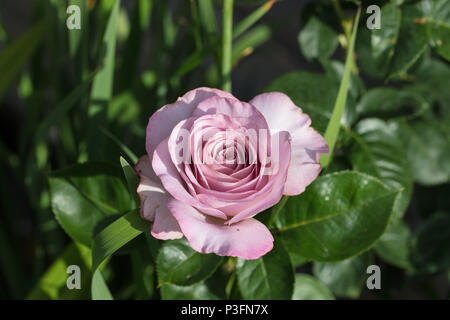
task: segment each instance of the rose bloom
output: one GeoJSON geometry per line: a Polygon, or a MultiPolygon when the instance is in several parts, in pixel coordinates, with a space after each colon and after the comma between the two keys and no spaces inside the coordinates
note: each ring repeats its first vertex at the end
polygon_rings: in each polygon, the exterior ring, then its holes
{"type": "Polygon", "coordinates": [[[328,147],[322,136],[310,127],[311,119],[284,94],[276,92],[260,94],[247,103],[239,101],[231,93],[209,88],[198,88],[187,93],[172,104],[166,105],[154,113],[149,120],[146,133],[146,155],[141,157],[135,168],[141,179],[137,191],[141,200],[141,217],[152,222],[151,233],[155,238],[165,240],[186,237],[191,247],[200,253],[214,253],[221,256],[235,256],[245,259],[256,259],[273,249],[273,237],[266,226],[253,217],[278,203],[283,195],[291,196],[300,194],[320,174],[321,166],[318,161],[321,154],[328,153],[328,147]]]}

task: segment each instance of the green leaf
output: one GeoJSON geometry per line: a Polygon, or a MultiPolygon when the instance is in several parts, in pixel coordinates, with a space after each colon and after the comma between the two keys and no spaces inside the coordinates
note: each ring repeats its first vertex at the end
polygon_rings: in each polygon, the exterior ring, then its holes
{"type": "Polygon", "coordinates": [[[28,295],[26,299],[29,300],[44,300],[48,299],[57,300],[63,300],[86,299],[89,297],[89,292],[90,274],[91,261],[90,259],[91,251],[89,248],[77,243],[70,243],[58,259],[53,262],[41,277],[36,285],[28,295]],[[80,268],[80,280],[81,290],[70,290],[67,286],[67,278],[68,280],[67,268],[71,265],[78,265],[80,268]]]}
{"type": "Polygon", "coordinates": [[[336,261],[345,259],[358,254],[370,248],[383,233],[389,221],[398,190],[394,190],[376,178],[365,174],[349,171],[344,171],[323,176],[317,179],[299,197],[291,197],[278,217],[277,224],[281,237],[289,252],[295,252],[309,259],[319,261],[336,261]]]}
{"type": "Polygon", "coordinates": [[[100,51],[100,60],[102,67],[95,77],[91,91],[91,102],[88,108],[89,124],[89,128],[87,132],[89,145],[88,143],[89,156],[91,160],[96,159],[101,159],[101,148],[103,151],[106,147],[98,148],[105,145],[105,138],[98,136],[97,125],[103,125],[107,122],[108,106],[109,102],[112,97],[114,74],[116,43],[116,27],[119,14],[120,0],[115,0],[108,21],[101,46],[100,51]],[[92,141],[96,141],[95,145],[92,141]]]}
{"type": "Polygon", "coordinates": [[[133,163],[137,163],[138,159],[138,158],[134,153],[133,151],[132,151],[115,136],[108,130],[106,128],[100,127],[101,132],[104,134],[114,142],[129,158],[133,163]]]}
{"type": "Polygon", "coordinates": [[[73,166],[68,168],[53,172],[49,177],[49,181],[52,209],[56,218],[65,231],[75,240],[89,246],[91,245],[93,231],[96,224],[106,217],[128,211],[130,206],[131,201],[127,190],[121,178],[122,174],[119,168],[105,163],[87,163],[73,166]]]}
{"type": "Polygon", "coordinates": [[[178,286],[170,284],[166,284],[161,287],[161,296],[163,300],[217,300],[219,299],[210,289],[204,282],[200,282],[191,286],[178,286]]]}
{"type": "Polygon", "coordinates": [[[93,260],[93,270],[95,270],[99,267],[101,263],[109,257],[115,252],[129,242],[145,231],[149,229],[149,223],[142,219],[138,209],[136,209],[124,215],[109,225],[94,237],[92,250],[93,260]]]}
{"type": "Polygon", "coordinates": [[[234,67],[238,62],[244,57],[250,54],[256,48],[270,39],[272,31],[267,25],[258,25],[243,36],[233,44],[232,53],[232,63],[234,67]]]}
{"type": "Polygon", "coordinates": [[[80,49],[83,41],[86,41],[85,37],[87,32],[88,20],[88,10],[86,5],[86,1],[82,0],[70,0],[68,5],[77,5],[80,9],[80,15],[81,29],[73,29],[68,32],[69,47],[70,55],[73,57],[80,53],[80,49]]]}
{"type": "Polygon", "coordinates": [[[400,76],[406,72],[419,58],[427,47],[429,38],[427,29],[424,23],[424,11],[422,7],[423,3],[419,2],[415,4],[407,4],[402,7],[402,20],[397,43],[396,43],[393,56],[389,68],[389,78],[400,76]]]}
{"type": "Polygon", "coordinates": [[[119,9],[120,7],[120,0],[115,0],[108,22],[103,39],[100,59],[102,67],[94,79],[91,95],[92,103],[89,108],[89,115],[92,117],[102,110],[100,110],[99,102],[104,101],[109,101],[112,95],[114,66],[115,59],[116,37],[116,27],[119,9]]]}
{"type": "Polygon", "coordinates": [[[376,253],[385,261],[391,264],[400,268],[410,269],[411,267],[409,256],[410,251],[409,244],[410,239],[411,235],[409,228],[406,224],[399,220],[397,223],[389,225],[386,231],[380,239],[375,246],[376,253]]]}
{"type": "Polygon", "coordinates": [[[356,108],[357,113],[361,116],[391,116],[400,115],[407,111],[414,114],[421,112],[428,108],[428,104],[420,95],[408,90],[401,90],[388,87],[377,87],[367,91],[367,93],[363,95],[356,108]],[[413,108],[413,112],[411,112],[411,108],[413,108]]]}
{"type": "Polygon", "coordinates": [[[315,278],[307,274],[295,274],[295,285],[292,300],[334,300],[334,296],[329,289],[315,278]]]}
{"type": "Polygon", "coordinates": [[[394,205],[392,219],[397,220],[402,217],[408,206],[411,198],[413,183],[411,166],[407,158],[407,153],[403,143],[397,133],[398,127],[396,123],[387,123],[379,119],[367,119],[359,122],[355,129],[356,134],[351,134],[356,143],[350,156],[350,159],[354,170],[370,174],[380,179],[390,187],[400,190],[394,205]]]}
{"type": "Polygon", "coordinates": [[[399,34],[402,16],[401,11],[394,2],[389,2],[381,8],[381,28],[372,30],[371,33],[371,53],[377,67],[384,71],[393,57],[396,42],[399,34]]]}
{"type": "Polygon", "coordinates": [[[223,258],[214,254],[202,254],[193,250],[185,239],[177,240],[167,241],[159,251],[157,262],[157,268],[158,280],[160,285],[171,284],[186,286],[199,282],[206,279],[211,276],[223,261],[223,258]]]}
{"type": "Polygon", "coordinates": [[[113,298],[102,275],[100,270],[95,270],[92,279],[91,290],[92,300],[113,300],[113,298]]]}
{"type": "Polygon", "coordinates": [[[266,14],[271,8],[275,0],[268,0],[270,1],[265,0],[268,1],[254,11],[245,18],[238,24],[234,27],[233,28],[233,39],[237,38],[238,37],[245,32],[254,24],[266,14]]]}
{"type": "Polygon", "coordinates": [[[36,49],[41,43],[45,33],[46,27],[43,22],[39,22],[19,38],[10,45],[3,49],[0,55],[0,70],[2,70],[2,74],[0,78],[0,102],[1,102],[6,92],[18,77],[24,66],[30,59],[36,49]]]}
{"type": "Polygon", "coordinates": [[[289,255],[281,242],[277,239],[274,240],[274,248],[267,254],[256,260],[248,260],[238,259],[236,266],[237,277],[242,296],[246,299],[260,299],[264,300],[269,299],[275,300],[282,299],[286,300],[291,298],[293,292],[294,274],[293,268],[291,264],[289,255]]]}
{"type": "Polygon", "coordinates": [[[302,54],[309,60],[316,58],[328,58],[336,49],[339,42],[338,37],[338,33],[327,25],[316,16],[311,16],[304,28],[301,31],[298,36],[298,41],[302,54]]]}
{"type": "Polygon", "coordinates": [[[55,106],[53,107],[51,111],[39,125],[34,137],[36,142],[38,142],[42,139],[44,139],[50,128],[60,123],[71,109],[75,106],[77,101],[78,101],[82,98],[89,86],[96,72],[94,72],[82,83],[79,85],[60,102],[55,106]]]}
{"type": "Polygon", "coordinates": [[[447,0],[433,0],[432,3],[431,15],[426,17],[426,22],[430,25],[431,43],[435,48],[438,53],[444,58],[450,61],[450,7],[447,0]]]}
{"type": "Polygon", "coordinates": [[[411,243],[411,261],[415,269],[419,272],[433,273],[445,270],[450,266],[450,215],[447,213],[443,213],[439,212],[430,217],[424,224],[422,224],[413,237],[411,243]]]}
{"type": "Polygon", "coordinates": [[[136,206],[139,206],[140,201],[139,197],[137,193],[137,188],[139,184],[139,178],[134,170],[134,168],[122,157],[120,157],[120,162],[126,179],[129,192],[132,198],[134,199],[132,209],[136,208],[136,206]]]}
{"type": "Polygon", "coordinates": [[[402,137],[407,149],[409,161],[410,161],[414,178],[419,183],[425,185],[433,185],[442,184],[450,181],[450,126],[444,124],[438,121],[425,120],[408,122],[404,121],[400,122],[402,137]]]}
{"type": "Polygon", "coordinates": [[[351,70],[354,65],[354,48],[357,32],[360,15],[361,11],[361,7],[359,7],[354,22],[353,29],[347,53],[344,72],[334,107],[332,115],[326,129],[324,137],[330,149],[329,153],[321,156],[320,161],[321,165],[324,167],[328,166],[332,158],[335,144],[337,140],[341,124],[341,120],[344,113],[347,102],[348,90],[350,80],[351,70]]]}
{"type": "Polygon", "coordinates": [[[292,266],[293,264],[294,269],[305,264],[310,261],[308,259],[300,255],[295,252],[289,252],[289,255],[291,260],[292,266]]]}
{"type": "Polygon", "coordinates": [[[323,263],[317,262],[313,264],[313,274],[335,294],[338,296],[356,298],[359,296],[362,289],[368,276],[366,272],[368,266],[372,264],[373,258],[368,252],[363,254],[340,262],[332,263],[323,263]]]}
{"type": "Polygon", "coordinates": [[[414,82],[404,88],[407,90],[423,97],[427,101],[429,105],[433,106],[432,110],[436,113],[438,119],[442,121],[450,121],[450,92],[447,83],[450,78],[450,68],[449,64],[438,59],[433,59],[427,57],[412,74],[414,82]]]}

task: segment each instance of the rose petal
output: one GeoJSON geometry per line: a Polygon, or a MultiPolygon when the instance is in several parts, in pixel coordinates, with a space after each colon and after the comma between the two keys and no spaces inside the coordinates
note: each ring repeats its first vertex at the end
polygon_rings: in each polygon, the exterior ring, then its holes
{"type": "Polygon", "coordinates": [[[268,126],[265,117],[261,114],[259,110],[249,103],[242,102],[236,99],[230,99],[226,97],[214,96],[213,97],[206,99],[199,103],[197,107],[193,110],[192,115],[194,117],[199,117],[211,114],[224,114],[240,122],[245,128],[262,129],[268,129],[268,126]]]}
{"type": "Polygon", "coordinates": [[[156,208],[166,206],[167,199],[169,195],[163,187],[159,179],[154,172],[147,155],[143,155],[138,161],[135,167],[135,170],[141,179],[137,189],[137,192],[140,198],[140,209],[141,217],[149,221],[153,221],[155,217],[156,208]]]}
{"type": "Polygon", "coordinates": [[[150,221],[154,221],[152,227],[151,232],[154,237],[163,240],[174,239],[178,239],[183,236],[177,222],[167,207],[167,200],[171,197],[164,189],[159,179],[155,174],[152,167],[151,167],[148,155],[145,155],[140,158],[137,163],[135,169],[140,178],[140,183],[137,189],[137,192],[141,200],[140,209],[142,218],[150,221]]]}
{"type": "Polygon", "coordinates": [[[302,193],[305,189],[320,173],[321,167],[318,162],[321,154],[325,154],[329,152],[326,142],[320,134],[310,127],[311,121],[308,115],[304,114],[300,108],[295,105],[289,97],[282,93],[274,92],[258,95],[250,101],[265,117],[272,133],[285,130],[289,132],[292,138],[291,143],[292,147],[291,162],[289,169],[284,191],[284,195],[296,195],[302,193]]]}
{"type": "Polygon", "coordinates": [[[204,204],[199,201],[186,191],[184,184],[184,182],[172,161],[168,149],[168,137],[159,144],[154,153],[153,158],[152,165],[155,172],[160,179],[165,189],[175,198],[197,208],[205,213],[225,220],[227,217],[224,213],[219,210],[204,204]]]}
{"type": "Polygon", "coordinates": [[[146,131],[146,150],[148,155],[152,156],[154,151],[161,141],[162,141],[169,136],[174,126],[180,121],[189,117],[194,109],[195,109],[200,102],[214,96],[225,97],[231,99],[237,99],[231,94],[221,90],[202,87],[189,91],[182,97],[178,98],[175,103],[166,105],[159,109],[150,117],[146,131]]]}
{"type": "MultiPolygon", "coordinates": [[[[156,238],[162,240],[168,240],[179,239],[183,237],[183,234],[176,219],[173,216],[169,209],[166,206],[157,208],[155,219],[151,229],[151,234],[156,238]]],[[[173,199],[171,196],[169,199],[173,199]]]]}
{"type": "Polygon", "coordinates": [[[181,229],[193,249],[202,253],[214,253],[221,256],[234,256],[246,259],[257,259],[268,252],[273,248],[273,238],[270,232],[265,225],[255,219],[247,219],[232,225],[225,225],[223,220],[217,219],[203,214],[194,208],[178,200],[172,199],[168,203],[169,208],[181,227],[181,229]]]}

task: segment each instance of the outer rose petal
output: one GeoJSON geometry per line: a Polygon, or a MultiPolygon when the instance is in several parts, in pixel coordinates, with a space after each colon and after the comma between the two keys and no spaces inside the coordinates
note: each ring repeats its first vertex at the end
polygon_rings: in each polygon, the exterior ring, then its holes
{"type": "Polygon", "coordinates": [[[189,91],[182,97],[178,98],[175,103],[166,105],[159,109],[150,117],[146,131],[146,150],[148,155],[152,156],[154,151],[161,141],[168,137],[176,124],[180,121],[188,118],[200,102],[214,96],[224,97],[237,100],[232,94],[221,90],[202,87],[189,91]]]}
{"type": "Polygon", "coordinates": [[[204,215],[194,208],[178,200],[172,199],[168,201],[168,206],[174,216],[177,220],[183,232],[191,246],[195,250],[202,253],[214,253],[221,256],[234,256],[249,260],[256,259],[270,251],[273,247],[273,238],[270,232],[265,225],[253,218],[243,220],[235,224],[229,225],[224,224],[223,220],[204,215]]]}
{"type": "Polygon", "coordinates": [[[265,117],[272,133],[285,130],[289,132],[292,138],[291,143],[292,147],[291,162],[284,190],[284,195],[296,195],[302,193],[309,184],[316,179],[321,170],[321,166],[318,161],[321,154],[325,154],[329,152],[326,142],[320,134],[310,127],[311,121],[308,115],[304,114],[300,108],[295,105],[289,97],[282,93],[274,92],[258,95],[250,101],[265,117]]]}
{"type": "MultiPolygon", "coordinates": [[[[157,208],[154,222],[152,226],[151,233],[155,238],[162,240],[166,240],[179,239],[183,237],[183,234],[176,219],[175,219],[170,211],[167,206],[157,208]]],[[[169,199],[173,199],[171,196],[169,199]]]]}
{"type": "Polygon", "coordinates": [[[150,164],[149,157],[146,155],[141,157],[136,165],[135,169],[140,177],[140,183],[137,189],[137,192],[141,200],[140,207],[141,217],[150,221],[154,221],[151,232],[154,237],[164,240],[173,239],[178,239],[183,236],[177,222],[173,217],[167,207],[167,201],[171,197],[164,189],[161,183],[155,174],[150,164]]]}

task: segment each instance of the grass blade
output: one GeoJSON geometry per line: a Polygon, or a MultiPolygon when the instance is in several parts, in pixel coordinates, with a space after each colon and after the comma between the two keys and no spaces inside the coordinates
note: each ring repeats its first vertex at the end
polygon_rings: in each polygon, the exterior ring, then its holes
{"type": "Polygon", "coordinates": [[[95,271],[100,265],[104,261],[120,248],[143,232],[148,229],[149,224],[141,218],[139,210],[133,210],[118,219],[109,225],[94,237],[92,253],[93,255],[93,270],[95,271]]]}
{"type": "Polygon", "coordinates": [[[100,270],[96,270],[92,278],[91,289],[91,294],[92,300],[113,300],[113,297],[102,275],[100,270]]]}
{"type": "Polygon", "coordinates": [[[105,145],[103,141],[99,141],[97,134],[97,128],[99,124],[106,123],[107,119],[107,110],[108,104],[112,96],[114,75],[116,40],[116,28],[120,4],[120,0],[116,0],[109,17],[105,33],[103,39],[103,45],[100,49],[100,57],[102,60],[102,68],[95,77],[94,80],[91,92],[91,103],[88,109],[88,114],[90,125],[88,132],[88,140],[89,158],[100,158],[101,150],[97,147],[100,145],[105,145]],[[91,142],[96,141],[95,146],[91,142]]]}
{"type": "Polygon", "coordinates": [[[277,0],[269,0],[249,15],[238,24],[236,26],[234,29],[233,34],[233,39],[237,38],[239,36],[246,31],[260,19],[269,11],[275,2],[277,0]]]}
{"type": "Polygon", "coordinates": [[[25,65],[31,57],[43,38],[46,27],[45,22],[39,22],[13,43],[2,51],[0,55],[0,70],[2,70],[2,75],[0,78],[0,101],[2,100],[6,92],[19,75],[25,65]]]}
{"type": "Polygon", "coordinates": [[[140,201],[139,197],[137,193],[137,188],[139,184],[139,179],[136,173],[131,165],[122,157],[120,157],[120,161],[127,183],[128,189],[133,200],[134,200],[133,204],[134,204],[133,210],[138,205],[140,201]]]}
{"type": "Polygon", "coordinates": [[[222,34],[222,89],[226,91],[231,92],[232,88],[231,80],[232,58],[232,44],[233,22],[233,0],[223,0],[223,11],[222,34]]]}
{"type": "Polygon", "coordinates": [[[329,147],[330,151],[329,153],[321,156],[320,162],[323,167],[327,167],[332,157],[334,148],[339,132],[342,115],[343,115],[345,108],[347,97],[351,71],[353,64],[353,60],[354,48],[358,25],[361,11],[361,7],[359,7],[354,21],[352,34],[346,57],[345,67],[343,76],[332,115],[327,127],[325,134],[325,139],[329,147]]]}

